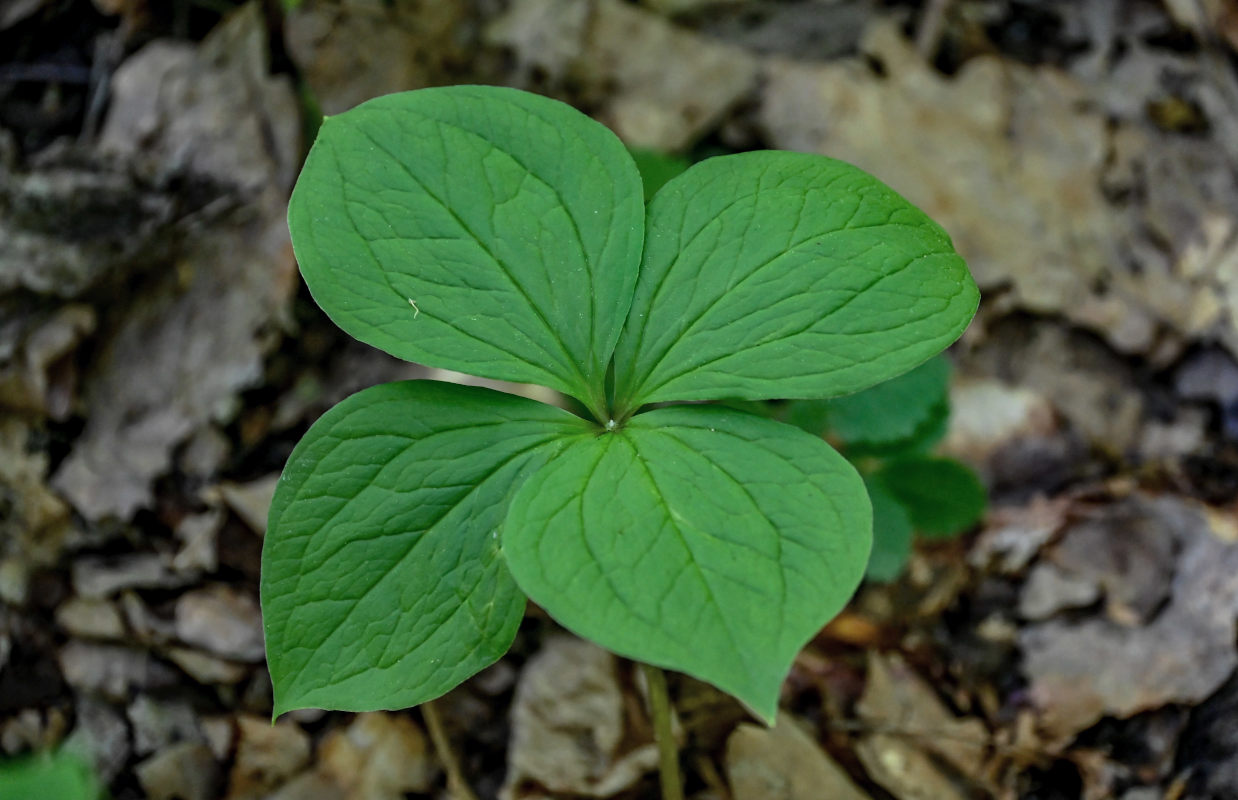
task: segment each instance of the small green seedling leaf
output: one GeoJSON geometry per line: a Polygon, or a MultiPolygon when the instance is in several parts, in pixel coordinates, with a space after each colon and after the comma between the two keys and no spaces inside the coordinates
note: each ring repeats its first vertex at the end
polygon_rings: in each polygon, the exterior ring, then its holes
{"type": "Polygon", "coordinates": [[[39,797],[48,800],[98,800],[106,795],[101,782],[84,760],[64,750],[53,753],[40,753],[7,760],[0,760],[0,800],[32,800],[39,797]]]}
{"type": "Polygon", "coordinates": [[[987,504],[987,492],[973,471],[964,465],[952,459],[939,457],[909,457],[890,461],[874,474],[873,480],[904,506],[915,529],[922,534],[931,537],[947,537],[955,535],[975,524],[983,514],[987,504]]]}
{"type": "MultiPolygon", "coordinates": [[[[963,507],[948,509],[944,505],[976,503],[977,480],[967,467],[951,461],[941,477],[923,466],[922,458],[946,433],[949,417],[949,361],[939,355],[907,373],[857,393],[832,399],[792,401],[775,410],[776,418],[840,444],[849,460],[861,464],[874,512],[874,545],[866,576],[873,581],[892,581],[901,574],[910,556],[915,531],[908,503],[917,507],[920,521],[938,525],[960,522],[953,530],[923,530],[928,536],[945,537],[971,526],[978,518],[963,507]],[[900,486],[902,494],[895,496],[882,481],[884,458],[913,465],[894,468],[892,475],[913,485],[900,486]],[[923,471],[919,477],[929,481],[926,492],[915,489],[913,471],[923,471]]],[[[985,497],[981,488],[978,502],[982,511],[985,497]]],[[[943,460],[930,459],[929,464],[936,465],[943,460]]]]}
{"type": "Polygon", "coordinates": [[[685,672],[731,693],[768,720],[773,720],[780,686],[796,653],[852,597],[869,555],[870,508],[862,481],[851,466],[823,441],[785,425],[720,407],[671,407],[638,416],[622,431],[576,441],[530,479],[513,501],[504,535],[504,551],[519,586],[564,626],[625,656],[685,672]]]}
{"type": "Polygon", "coordinates": [[[621,416],[654,402],[721,399],[821,398],[853,392],[906,371],[933,356],[959,336],[976,309],[979,293],[943,229],[872,176],[844,163],[813,155],[782,152],[758,152],[718,157],[701,162],[666,184],[649,204],[646,244],[632,308],[615,353],[615,393],[621,416]]]}
{"type": "Polygon", "coordinates": [[[602,381],[629,306],[643,242],[642,180],[625,148],[609,130],[563,103],[514,90],[495,87],[451,87],[387,95],[324,121],[293,194],[288,216],[297,258],[313,297],[339,326],[356,338],[401,358],[491,378],[545,385],[576,397],[596,414],[603,413],[602,381]]]}
{"type": "Polygon", "coordinates": [[[500,557],[500,530],[513,488],[552,456],[555,445],[585,431],[584,421],[552,406],[484,389],[427,381],[410,381],[376,386],[349,397],[318,420],[294,450],[275,493],[264,550],[261,589],[268,660],[275,693],[275,713],[308,706],[359,711],[408,707],[438,696],[499,658],[510,646],[526,604],[500,557]]]}
{"type": "Polygon", "coordinates": [[[950,412],[948,395],[949,363],[943,356],[937,356],[909,372],[854,394],[823,400],[794,400],[778,410],[776,418],[841,444],[849,457],[882,457],[911,452],[927,452],[945,435],[950,412]]]}
{"type": "Polygon", "coordinates": [[[939,430],[939,420],[948,415],[949,362],[941,355],[904,374],[855,394],[828,400],[828,423],[831,434],[846,444],[847,448],[860,447],[867,449],[901,449],[912,443],[922,443],[924,430],[939,430]]]}
{"type": "Polygon", "coordinates": [[[866,478],[865,483],[873,507],[873,548],[867,567],[866,578],[881,582],[895,581],[902,573],[912,553],[913,529],[911,520],[904,505],[892,495],[878,482],[866,478]]]}

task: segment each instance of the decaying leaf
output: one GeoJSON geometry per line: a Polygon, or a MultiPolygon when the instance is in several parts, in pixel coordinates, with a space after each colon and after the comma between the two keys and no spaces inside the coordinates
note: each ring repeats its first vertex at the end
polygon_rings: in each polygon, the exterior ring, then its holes
{"type": "Polygon", "coordinates": [[[236,755],[230,774],[227,796],[230,800],[254,800],[268,796],[273,789],[301,770],[309,760],[311,747],[309,736],[295,723],[286,719],[273,725],[269,720],[249,715],[239,715],[236,720],[238,731],[236,755]]]}
{"type": "MultiPolygon", "coordinates": [[[[962,775],[980,780],[990,736],[981,720],[960,718],[948,709],[931,687],[898,656],[884,657],[873,652],[870,656],[866,689],[857,708],[860,718],[871,725],[874,732],[869,738],[868,752],[884,764],[885,769],[893,769],[890,753],[897,752],[907,754],[913,749],[931,755],[962,775]],[[891,740],[900,742],[896,747],[891,740]]],[[[887,776],[891,782],[901,782],[892,773],[887,776]]],[[[892,788],[875,775],[877,781],[892,788]]],[[[921,761],[918,757],[907,763],[921,761]]]]}
{"type": "MultiPolygon", "coordinates": [[[[1123,718],[1170,703],[1197,703],[1216,690],[1238,666],[1238,653],[1234,640],[1234,623],[1238,610],[1238,545],[1215,536],[1203,511],[1184,500],[1136,495],[1104,512],[1116,519],[1139,519],[1177,555],[1168,600],[1145,625],[1124,624],[1105,618],[1092,618],[1079,622],[1055,619],[1023,629],[1020,636],[1032,698],[1041,712],[1041,727],[1051,736],[1066,740],[1106,715],[1123,718]]],[[[1114,525],[1106,529],[1120,549],[1128,533],[1126,525],[1114,525]]],[[[1121,599],[1121,582],[1116,599],[1121,599]]]]}
{"type": "Polygon", "coordinates": [[[734,800],[815,800],[825,797],[835,800],[868,800],[869,795],[857,787],[848,774],[813,741],[789,715],[783,714],[772,729],[746,723],[739,726],[726,741],[726,774],[734,800]]]}
{"type": "Polygon", "coordinates": [[[539,69],[557,83],[569,79],[604,102],[597,116],[629,144],[664,151],[677,151],[690,146],[756,85],[757,63],[747,51],[687,32],[657,15],[614,0],[519,0],[488,29],[489,42],[511,48],[525,70],[539,69]]]}
{"type": "Polygon", "coordinates": [[[881,176],[950,229],[983,289],[1004,289],[1003,303],[1037,312],[1060,313],[1078,324],[1099,331],[1119,350],[1144,353],[1155,344],[1162,325],[1182,336],[1214,335],[1238,351],[1238,279],[1238,183],[1220,146],[1145,131],[1139,119],[1108,133],[1104,114],[1094,107],[1094,88],[1055,68],[1022,66],[992,55],[973,58],[948,80],[923,63],[890,20],[878,20],[869,30],[860,48],[884,67],[879,77],[860,59],[819,65],[771,59],[765,67],[766,86],[758,119],[772,145],[839,156],[881,176]],[[1106,197],[1111,147],[1121,140],[1135,166],[1131,174],[1146,176],[1128,189],[1150,193],[1149,203],[1135,206],[1112,205],[1106,197]],[[1169,240],[1169,253],[1152,243],[1169,240]]]}
{"type": "Polygon", "coordinates": [[[54,420],[64,420],[70,413],[77,375],[70,356],[83,338],[93,332],[97,324],[97,316],[91,306],[69,303],[49,314],[0,313],[6,320],[0,327],[0,406],[22,412],[45,415],[54,420]]]}
{"type": "Polygon", "coordinates": [[[230,416],[237,392],[260,379],[265,331],[277,323],[292,290],[295,271],[284,218],[285,200],[299,148],[294,98],[288,81],[267,77],[266,33],[256,7],[250,5],[214,33],[198,50],[156,41],[127,61],[116,77],[111,112],[102,134],[103,146],[153,178],[176,173],[227,186],[237,210],[192,235],[172,263],[134,298],[103,345],[85,385],[88,425],[54,478],[54,485],[88,518],[127,517],[150,501],[150,482],[169,467],[173,448],[207,423],[230,416]]]}
{"type": "Polygon", "coordinates": [[[320,746],[318,757],[320,764],[317,771],[343,789],[347,800],[394,800],[405,797],[407,793],[425,793],[431,790],[435,769],[429,755],[425,735],[407,716],[381,713],[360,714],[348,727],[329,734],[320,746]]]}
{"type": "Polygon", "coordinates": [[[44,452],[32,451],[30,446],[32,431],[17,418],[0,419],[0,501],[6,512],[0,515],[0,565],[6,565],[11,574],[0,580],[0,585],[12,583],[6,590],[6,600],[19,604],[25,600],[28,572],[35,567],[53,564],[60,556],[71,530],[70,508],[46,485],[48,457],[44,452]]]}
{"type": "Polygon", "coordinates": [[[589,797],[609,797],[631,787],[657,764],[656,746],[648,741],[627,752],[618,751],[625,738],[624,704],[617,673],[618,663],[614,656],[593,644],[570,637],[551,638],[525,667],[517,686],[512,713],[512,737],[508,757],[508,773],[500,797],[506,800],[521,800],[545,797],[543,791],[575,793],[589,797]]]}
{"type": "Polygon", "coordinates": [[[459,0],[438,0],[426,3],[386,3],[379,0],[347,0],[341,4],[320,1],[297,3],[287,14],[284,32],[287,45],[323,113],[333,116],[366,100],[388,93],[445,83],[451,63],[463,60],[466,55],[460,29],[467,19],[470,4],[459,0]]]}

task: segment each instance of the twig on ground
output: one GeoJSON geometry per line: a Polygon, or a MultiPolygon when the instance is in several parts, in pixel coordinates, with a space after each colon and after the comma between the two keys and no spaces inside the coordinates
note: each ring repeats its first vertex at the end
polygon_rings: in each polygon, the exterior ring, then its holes
{"type": "Polygon", "coordinates": [[[916,31],[915,44],[916,50],[926,61],[930,61],[935,57],[941,41],[945,26],[945,17],[952,0],[928,0],[916,31]]]}
{"type": "Polygon", "coordinates": [[[463,776],[450,744],[434,701],[427,701],[419,706],[437,756],[446,774],[448,790],[456,800],[478,800],[463,776]]]}

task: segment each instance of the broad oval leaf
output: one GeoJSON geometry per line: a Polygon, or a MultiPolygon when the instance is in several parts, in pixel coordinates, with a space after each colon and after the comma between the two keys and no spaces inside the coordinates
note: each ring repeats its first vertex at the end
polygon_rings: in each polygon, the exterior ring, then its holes
{"type": "Polygon", "coordinates": [[[500,87],[458,86],[387,95],[325,120],[292,194],[289,217],[295,252],[313,297],[332,319],[352,336],[401,358],[486,377],[541,384],[571,394],[601,415],[606,368],[629,306],[643,242],[642,180],[624,146],[608,129],[568,106],[546,98],[500,87]]]}
{"type": "Polygon", "coordinates": [[[576,439],[525,484],[513,500],[503,535],[503,552],[520,587],[565,627],[622,655],[693,675],[743,700],[768,721],[774,718],[779,688],[797,651],[847,603],[864,573],[871,542],[871,512],[863,482],[850,464],[821,440],[789,426],[721,407],[670,407],[639,415],[618,431],[576,439]]]}
{"type": "Polygon", "coordinates": [[[277,486],[262,554],[261,599],[275,714],[304,706],[358,711],[403,708],[434,698],[499,658],[510,647],[526,602],[500,558],[499,530],[511,495],[529,473],[549,459],[557,442],[587,430],[587,423],[557,408],[489,390],[428,381],[410,381],[376,386],[353,395],[324,414],[297,445],[277,486]]]}
{"type": "Polygon", "coordinates": [[[872,477],[873,482],[879,485],[903,505],[915,529],[925,536],[936,538],[950,537],[963,531],[975,524],[982,516],[987,506],[987,490],[970,468],[954,459],[929,456],[914,456],[893,460],[883,465],[872,477]]]}
{"type": "Polygon", "coordinates": [[[701,162],[666,184],[651,201],[647,215],[647,240],[634,300],[614,357],[616,394],[621,415],[652,402],[716,399],[822,398],[853,392],[904,372],[945,348],[962,333],[976,310],[980,294],[944,230],[889,188],[858,168],[822,156],[785,152],[755,152],[714,158],[701,162]]]}

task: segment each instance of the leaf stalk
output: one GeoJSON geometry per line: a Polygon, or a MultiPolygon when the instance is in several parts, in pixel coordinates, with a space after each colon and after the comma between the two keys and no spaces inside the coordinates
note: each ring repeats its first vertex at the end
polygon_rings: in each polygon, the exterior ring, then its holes
{"type": "Polygon", "coordinates": [[[682,779],[680,773],[678,748],[673,733],[671,719],[671,709],[664,671],[643,661],[640,666],[649,688],[652,719],[659,756],[659,772],[662,800],[684,800],[682,779]]]}

